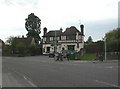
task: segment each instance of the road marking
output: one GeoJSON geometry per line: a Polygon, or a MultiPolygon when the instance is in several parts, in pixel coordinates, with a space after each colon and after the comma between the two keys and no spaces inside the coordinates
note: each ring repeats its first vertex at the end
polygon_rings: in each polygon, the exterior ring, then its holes
{"type": "MultiPolygon", "coordinates": [[[[11,68],[12,71],[21,76],[33,87],[37,87],[36,88],[38,87],[29,80],[31,79],[29,79],[21,73],[17,71],[15,71],[15,70],[11,68]]],[[[8,69],[9,69],[9,68],[8,67],[8,69]]]]}
{"type": "Polygon", "coordinates": [[[117,85],[113,84],[102,81],[97,80],[93,80],[96,82],[107,85],[113,87],[120,87],[117,85]]]}
{"type": "Polygon", "coordinates": [[[18,72],[14,70],[14,72],[15,72],[21,76],[33,87],[38,87],[36,85],[31,82],[28,78],[19,72],[18,72]]]}
{"type": "Polygon", "coordinates": [[[113,68],[113,66],[108,66],[105,68],[113,68]]]}
{"type": "Polygon", "coordinates": [[[30,81],[29,81],[27,77],[23,76],[24,79],[33,87],[38,87],[30,81]]]}

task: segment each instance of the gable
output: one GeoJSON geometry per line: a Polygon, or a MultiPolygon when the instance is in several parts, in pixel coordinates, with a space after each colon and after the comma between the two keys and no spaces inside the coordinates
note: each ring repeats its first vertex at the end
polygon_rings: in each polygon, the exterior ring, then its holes
{"type": "Polygon", "coordinates": [[[63,33],[62,35],[76,35],[76,33],[80,34],[81,36],[82,34],[76,27],[72,26],[70,28],[66,28],[66,29],[63,33]]]}

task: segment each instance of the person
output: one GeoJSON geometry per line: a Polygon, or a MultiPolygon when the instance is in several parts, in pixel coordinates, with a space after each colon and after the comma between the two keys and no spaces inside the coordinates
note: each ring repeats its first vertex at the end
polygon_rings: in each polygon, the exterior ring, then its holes
{"type": "Polygon", "coordinates": [[[103,55],[101,54],[97,55],[99,56],[99,61],[103,62],[103,55]]]}
{"type": "Polygon", "coordinates": [[[60,60],[63,61],[63,56],[62,51],[59,55],[60,60]]]}
{"type": "Polygon", "coordinates": [[[62,54],[62,60],[68,57],[67,56],[65,49],[64,51],[64,49],[63,47],[61,52],[62,54]]]}
{"type": "Polygon", "coordinates": [[[69,61],[70,60],[69,55],[67,52],[67,60],[69,61]]]}
{"type": "Polygon", "coordinates": [[[60,55],[60,53],[57,53],[56,58],[57,58],[56,61],[59,61],[60,55]]]}

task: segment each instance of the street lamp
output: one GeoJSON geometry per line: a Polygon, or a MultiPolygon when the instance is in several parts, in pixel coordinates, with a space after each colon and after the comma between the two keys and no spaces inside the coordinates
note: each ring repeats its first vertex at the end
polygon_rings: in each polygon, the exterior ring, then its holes
{"type": "Polygon", "coordinates": [[[56,49],[57,51],[56,44],[56,39],[57,41],[56,36],[56,29],[55,32],[55,36],[54,40],[55,38],[54,45],[55,57],[53,58],[56,58],[56,49]]]}
{"type": "Polygon", "coordinates": [[[107,60],[106,51],[106,33],[104,38],[104,42],[105,54],[105,62],[107,60]]]}

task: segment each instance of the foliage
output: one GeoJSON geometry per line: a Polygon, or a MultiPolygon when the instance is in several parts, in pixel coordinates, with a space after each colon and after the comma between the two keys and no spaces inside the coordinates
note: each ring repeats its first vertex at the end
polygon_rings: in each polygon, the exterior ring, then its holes
{"type": "Polygon", "coordinates": [[[106,36],[107,50],[109,52],[118,52],[119,51],[120,53],[120,48],[117,47],[120,45],[120,28],[116,28],[118,29],[115,29],[107,33],[106,32],[106,36]]]}
{"type": "Polygon", "coordinates": [[[86,53],[100,53],[104,52],[104,41],[98,40],[100,41],[94,42],[93,42],[90,44],[86,43],[85,46],[86,53]]]}
{"type": "Polygon", "coordinates": [[[10,56],[17,54],[21,55],[19,56],[24,56],[25,55],[26,47],[25,40],[24,39],[19,37],[20,36],[12,37],[14,36],[10,36],[6,42],[7,43],[9,44],[4,47],[4,52],[3,50],[4,55],[10,55],[8,56],[12,55],[10,56]]]}
{"type": "MultiPolygon", "coordinates": [[[[97,45],[97,48],[98,52],[96,53],[100,53],[104,52],[104,47],[105,49],[104,45],[104,41],[100,40],[96,42],[93,43],[97,45]]],[[[95,49],[94,48],[94,50],[95,50],[95,49]]]]}
{"type": "Polygon", "coordinates": [[[7,45],[6,44],[2,50],[2,55],[4,56],[8,56],[12,55],[12,53],[11,49],[12,51],[11,46],[7,45]]]}
{"type": "Polygon", "coordinates": [[[7,44],[12,45],[13,39],[16,37],[13,36],[12,36],[8,37],[8,39],[6,41],[7,44]]]}
{"type": "Polygon", "coordinates": [[[37,44],[40,39],[40,36],[38,35],[42,32],[39,30],[41,30],[40,26],[41,24],[41,20],[35,15],[33,14],[35,13],[32,13],[27,16],[29,17],[25,19],[26,23],[25,21],[25,27],[28,32],[27,35],[27,37],[30,37],[35,38],[35,41],[37,44]]]}
{"type": "Polygon", "coordinates": [[[96,59],[96,55],[91,53],[87,53],[85,54],[79,58],[81,59],[79,60],[95,60],[96,59]]]}
{"type": "Polygon", "coordinates": [[[33,42],[28,46],[28,48],[30,55],[35,55],[35,46],[33,42]]]}
{"type": "Polygon", "coordinates": [[[87,41],[85,41],[89,44],[93,42],[93,40],[91,36],[89,36],[87,41]]]}
{"type": "Polygon", "coordinates": [[[16,45],[16,50],[19,55],[20,56],[24,56],[25,54],[26,46],[24,42],[23,41],[19,41],[16,45]]]}

